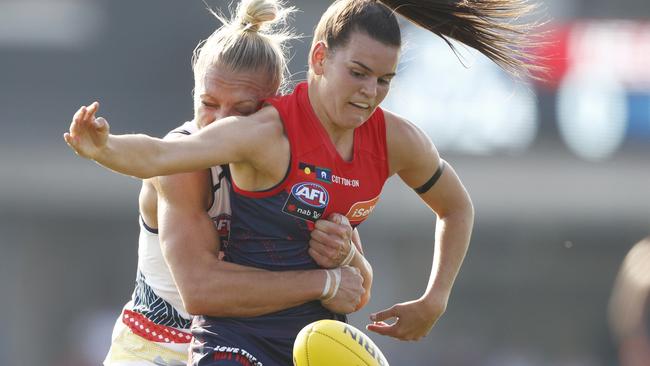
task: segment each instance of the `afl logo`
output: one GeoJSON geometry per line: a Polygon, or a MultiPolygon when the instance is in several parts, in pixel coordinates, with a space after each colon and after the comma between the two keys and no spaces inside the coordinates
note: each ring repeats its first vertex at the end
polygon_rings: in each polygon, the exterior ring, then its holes
{"type": "Polygon", "coordinates": [[[299,183],[293,186],[292,191],[292,195],[297,198],[301,202],[313,207],[318,208],[325,208],[328,203],[329,197],[328,193],[325,188],[318,184],[310,182],[302,182],[304,183],[299,183]]]}

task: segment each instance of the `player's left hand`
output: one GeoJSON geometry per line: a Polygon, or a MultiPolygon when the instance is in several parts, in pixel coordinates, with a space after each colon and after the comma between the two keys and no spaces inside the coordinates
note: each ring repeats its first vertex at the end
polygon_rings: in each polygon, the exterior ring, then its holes
{"type": "Polygon", "coordinates": [[[334,213],[327,218],[316,221],[314,230],[311,233],[311,238],[308,251],[311,257],[315,260],[317,264],[324,268],[334,268],[339,267],[350,252],[352,243],[351,240],[353,230],[347,218],[343,215],[334,213]]]}
{"type": "Polygon", "coordinates": [[[366,326],[367,330],[371,331],[405,341],[416,341],[426,336],[446,309],[446,301],[438,301],[438,299],[431,301],[421,297],[420,299],[394,305],[390,308],[370,315],[370,320],[374,322],[366,326]],[[384,322],[390,319],[396,319],[392,324],[384,322]]]}

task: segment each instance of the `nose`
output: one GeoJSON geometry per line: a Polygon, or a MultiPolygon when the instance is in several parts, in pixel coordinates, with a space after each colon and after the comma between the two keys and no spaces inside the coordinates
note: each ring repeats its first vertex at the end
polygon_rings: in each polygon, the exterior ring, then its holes
{"type": "Polygon", "coordinates": [[[378,84],[377,80],[373,78],[367,78],[370,79],[365,82],[361,90],[362,94],[368,98],[372,100],[377,96],[378,92],[377,93],[378,84]]]}
{"type": "Polygon", "coordinates": [[[215,121],[231,116],[235,113],[229,108],[219,107],[221,108],[216,109],[213,116],[215,121]]]}
{"type": "Polygon", "coordinates": [[[228,114],[224,112],[222,108],[216,108],[212,113],[205,115],[204,115],[205,120],[204,121],[205,126],[209,125],[221,119],[229,116],[228,114]]]}

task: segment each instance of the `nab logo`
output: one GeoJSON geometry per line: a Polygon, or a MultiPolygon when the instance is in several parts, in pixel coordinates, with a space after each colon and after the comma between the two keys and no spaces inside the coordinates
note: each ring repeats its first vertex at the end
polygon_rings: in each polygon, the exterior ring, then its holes
{"type": "Polygon", "coordinates": [[[307,182],[295,184],[292,190],[292,195],[302,202],[310,206],[318,208],[326,208],[329,198],[328,192],[320,185],[315,183],[307,182]]]}

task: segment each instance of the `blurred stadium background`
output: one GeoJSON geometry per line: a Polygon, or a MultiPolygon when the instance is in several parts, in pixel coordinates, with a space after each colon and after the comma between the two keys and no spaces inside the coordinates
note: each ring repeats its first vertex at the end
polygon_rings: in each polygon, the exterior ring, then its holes
{"type": "MultiPolygon", "coordinates": [[[[411,118],[430,134],[446,159],[454,165],[472,195],[477,213],[472,244],[446,313],[428,337],[419,343],[405,343],[371,334],[393,365],[522,366],[586,366],[617,365],[616,347],[607,325],[607,303],[619,265],[628,249],[650,231],[650,3],[646,0],[547,0],[542,3],[552,20],[547,26],[552,44],[542,52],[551,56],[550,83],[514,83],[499,70],[468,50],[462,50],[468,69],[462,67],[441,41],[406,26],[409,41],[392,94],[385,105],[411,118]]],[[[107,350],[113,321],[132,291],[136,267],[138,181],[106,172],[69,152],[61,137],[75,109],[96,99],[115,133],[142,132],[159,136],[192,116],[190,55],[195,45],[218,25],[201,1],[0,0],[0,223],[0,365],[99,365],[107,350]]],[[[372,302],[350,320],[355,326],[364,327],[369,313],[418,296],[426,284],[432,253],[432,218],[422,203],[398,182],[390,181],[374,215],[360,230],[376,276],[372,302]]],[[[299,1],[294,23],[307,37],[329,1],[299,1]]],[[[292,47],[294,80],[304,80],[308,37],[292,47]]],[[[211,6],[224,8],[224,2],[210,1],[211,6]]]]}

